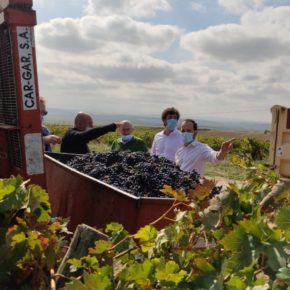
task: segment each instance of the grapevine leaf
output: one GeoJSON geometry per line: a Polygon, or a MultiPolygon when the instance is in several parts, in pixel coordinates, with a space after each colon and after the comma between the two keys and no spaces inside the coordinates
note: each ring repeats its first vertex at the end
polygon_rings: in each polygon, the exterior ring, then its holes
{"type": "Polygon", "coordinates": [[[280,270],[279,268],[279,273],[276,275],[278,279],[280,279],[286,281],[286,282],[290,282],[290,268],[281,268],[280,270]]]}
{"type": "Polygon", "coordinates": [[[22,190],[21,184],[23,179],[17,178],[11,178],[13,179],[6,180],[2,180],[0,186],[2,192],[2,196],[0,199],[0,213],[12,213],[19,210],[25,206],[28,198],[28,194],[26,190],[22,190]]]}
{"type": "Polygon", "coordinates": [[[267,237],[267,239],[270,235],[274,235],[274,232],[264,223],[257,220],[249,220],[245,219],[241,221],[240,220],[240,225],[243,227],[245,232],[257,238],[257,239],[262,240],[267,237]]]}
{"type": "Polygon", "coordinates": [[[110,289],[111,287],[111,282],[109,278],[110,277],[100,275],[98,274],[90,274],[86,272],[84,272],[84,284],[88,290],[93,289],[103,290],[110,289]]]}
{"type": "Polygon", "coordinates": [[[41,243],[39,239],[38,238],[38,234],[36,232],[30,231],[27,234],[27,242],[28,246],[31,250],[40,249],[41,245],[41,243]]]}
{"type": "Polygon", "coordinates": [[[160,281],[173,282],[176,284],[180,283],[187,275],[187,272],[183,270],[180,270],[179,272],[179,267],[174,261],[170,261],[165,264],[165,268],[163,267],[157,269],[156,272],[156,278],[160,281]]]}
{"type": "Polygon", "coordinates": [[[273,270],[276,271],[280,268],[285,267],[286,265],[286,253],[285,253],[283,245],[276,242],[268,246],[266,250],[267,260],[266,264],[273,270]]]}
{"type": "Polygon", "coordinates": [[[9,195],[15,191],[15,187],[12,185],[7,185],[6,187],[0,188],[0,200],[4,199],[5,197],[9,195]]]}
{"type": "Polygon", "coordinates": [[[138,264],[140,263],[133,264],[123,270],[120,276],[123,280],[131,282],[135,282],[140,285],[145,285],[149,283],[150,274],[152,273],[153,267],[152,262],[149,260],[145,260],[144,263],[138,264]]]}
{"type": "Polygon", "coordinates": [[[243,268],[249,265],[253,262],[253,255],[252,248],[253,246],[251,242],[251,236],[247,235],[243,228],[239,225],[235,226],[234,230],[230,232],[226,235],[224,237],[219,243],[223,245],[225,250],[231,252],[228,260],[226,264],[228,268],[234,270],[238,270],[243,268]]]}
{"type": "Polygon", "coordinates": [[[223,238],[226,233],[225,229],[223,228],[213,231],[213,236],[216,238],[214,239],[221,240],[223,238]]]}
{"type": "Polygon", "coordinates": [[[237,226],[235,226],[234,230],[233,230],[226,235],[224,237],[221,241],[220,239],[220,244],[222,244],[227,251],[237,252],[241,250],[246,243],[247,245],[247,235],[243,228],[239,225],[237,226]]]}
{"type": "Polygon", "coordinates": [[[142,251],[147,252],[153,247],[155,246],[155,240],[157,236],[158,232],[155,227],[154,227],[151,225],[147,225],[139,230],[135,235],[134,238],[139,239],[140,244],[142,249],[142,251]]]}
{"type": "Polygon", "coordinates": [[[181,201],[187,201],[187,198],[185,192],[180,190],[175,190],[171,188],[173,187],[166,185],[165,186],[164,184],[163,189],[159,190],[163,193],[175,198],[176,200],[181,201]]]}
{"type": "Polygon", "coordinates": [[[73,277],[71,282],[66,284],[66,289],[69,290],[92,290],[88,288],[83,285],[82,282],[75,278],[74,279],[73,277]]]}
{"type": "Polygon", "coordinates": [[[113,244],[111,241],[105,240],[99,240],[95,242],[95,246],[94,248],[89,250],[89,253],[92,254],[101,254],[108,250],[108,249],[112,248],[113,244]]]}
{"type": "Polygon", "coordinates": [[[123,231],[123,229],[124,229],[122,225],[118,223],[111,223],[107,225],[106,226],[105,232],[107,233],[111,233],[116,234],[123,231]]]}
{"type": "Polygon", "coordinates": [[[227,287],[226,289],[229,290],[244,290],[248,287],[247,286],[243,281],[242,279],[236,276],[234,276],[226,283],[227,287]]]}
{"type": "Polygon", "coordinates": [[[194,190],[190,190],[189,193],[190,198],[194,199],[195,200],[202,201],[209,197],[210,194],[212,190],[215,185],[216,184],[214,180],[205,179],[202,184],[198,184],[194,190]]]}
{"type": "Polygon", "coordinates": [[[276,218],[276,223],[279,228],[283,230],[289,230],[290,228],[290,208],[288,207],[286,208],[281,208],[278,212],[276,218]]]}
{"type": "Polygon", "coordinates": [[[14,246],[23,242],[27,240],[26,239],[25,233],[22,232],[22,233],[17,234],[13,236],[11,245],[14,246]]]}
{"type": "Polygon", "coordinates": [[[30,196],[29,205],[33,214],[38,218],[38,221],[49,221],[51,217],[50,216],[51,211],[50,208],[49,198],[47,192],[39,186],[34,185],[30,187],[30,196]]]}
{"type": "Polygon", "coordinates": [[[195,259],[195,264],[198,269],[205,273],[210,273],[215,271],[214,267],[204,258],[203,257],[199,257],[195,259]]]}
{"type": "Polygon", "coordinates": [[[69,264],[74,267],[77,268],[81,268],[82,266],[82,261],[78,259],[74,258],[73,259],[69,259],[68,261],[68,265],[69,264]]]}

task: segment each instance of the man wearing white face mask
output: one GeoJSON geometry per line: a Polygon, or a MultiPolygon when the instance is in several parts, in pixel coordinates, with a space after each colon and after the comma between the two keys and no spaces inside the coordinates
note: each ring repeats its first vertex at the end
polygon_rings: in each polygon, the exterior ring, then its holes
{"type": "Polygon", "coordinates": [[[74,122],[74,127],[67,130],[67,131],[62,139],[61,152],[68,153],[85,154],[90,152],[88,145],[90,141],[99,137],[109,132],[115,131],[119,125],[119,123],[113,123],[102,127],[98,127],[94,128],[93,125],[93,121],[92,117],[88,114],[83,112],[79,112],[76,116],[74,122]]]}
{"type": "Polygon", "coordinates": [[[181,170],[191,172],[189,171],[195,170],[202,178],[204,175],[205,165],[206,161],[216,164],[220,163],[224,159],[228,152],[232,149],[233,145],[234,138],[227,141],[223,142],[219,151],[215,151],[207,145],[196,140],[195,139],[197,132],[197,124],[194,120],[190,119],[185,119],[181,125],[181,129],[183,140],[184,145],[178,149],[175,155],[175,163],[179,166],[181,170]]]}
{"type": "Polygon", "coordinates": [[[175,154],[178,148],[183,145],[182,135],[181,135],[180,131],[176,129],[178,121],[180,117],[179,111],[176,108],[172,107],[164,110],[161,117],[164,125],[164,130],[156,134],[153,141],[151,149],[151,155],[155,155],[159,156],[164,157],[173,162],[174,162],[175,158],[175,154]]]}
{"type": "Polygon", "coordinates": [[[133,124],[129,121],[128,120],[124,120],[119,123],[119,130],[121,134],[121,137],[113,141],[111,148],[112,151],[127,151],[135,152],[139,151],[144,152],[148,152],[148,148],[143,140],[133,135],[132,134],[134,130],[133,124]]]}

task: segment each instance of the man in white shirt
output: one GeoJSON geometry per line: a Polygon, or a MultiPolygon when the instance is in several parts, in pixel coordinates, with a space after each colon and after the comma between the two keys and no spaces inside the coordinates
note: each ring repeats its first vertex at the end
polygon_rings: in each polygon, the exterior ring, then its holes
{"type": "Polygon", "coordinates": [[[161,117],[164,125],[164,130],[156,134],[153,141],[150,153],[153,155],[164,157],[173,162],[174,162],[175,158],[175,154],[178,148],[182,146],[183,144],[182,136],[179,130],[176,129],[178,121],[180,117],[179,111],[176,108],[172,107],[164,110],[161,117]]]}
{"type": "Polygon", "coordinates": [[[204,175],[205,165],[206,161],[216,164],[220,163],[224,159],[227,154],[233,147],[233,141],[236,139],[231,139],[222,143],[221,147],[219,151],[215,151],[207,145],[196,140],[195,139],[197,132],[197,123],[191,119],[187,119],[182,122],[181,126],[181,130],[183,139],[183,146],[178,149],[175,155],[175,163],[179,166],[181,170],[191,172],[189,171],[195,170],[202,178],[204,175]]]}

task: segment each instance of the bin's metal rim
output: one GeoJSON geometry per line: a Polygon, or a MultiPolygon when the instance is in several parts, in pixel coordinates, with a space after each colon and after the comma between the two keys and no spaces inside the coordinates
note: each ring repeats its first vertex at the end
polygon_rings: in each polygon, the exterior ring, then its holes
{"type": "Polygon", "coordinates": [[[44,154],[45,158],[49,159],[51,161],[56,163],[67,170],[74,172],[79,175],[80,175],[85,178],[89,179],[111,189],[128,197],[132,199],[144,201],[163,201],[161,200],[167,201],[171,201],[175,200],[173,198],[169,198],[147,197],[137,197],[134,195],[120,189],[116,187],[104,182],[100,180],[83,173],[75,169],[70,167],[54,158],[46,154],[44,154]]]}

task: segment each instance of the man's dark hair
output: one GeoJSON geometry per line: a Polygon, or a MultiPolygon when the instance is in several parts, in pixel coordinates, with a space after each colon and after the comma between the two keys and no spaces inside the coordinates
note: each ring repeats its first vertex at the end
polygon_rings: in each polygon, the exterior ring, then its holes
{"type": "Polygon", "coordinates": [[[179,120],[180,116],[180,115],[179,111],[175,108],[173,107],[169,107],[171,108],[166,108],[162,113],[161,117],[162,121],[165,121],[168,115],[175,115],[177,116],[177,120],[179,120]]]}
{"type": "Polygon", "coordinates": [[[198,126],[196,122],[192,119],[186,119],[182,121],[185,122],[191,122],[193,125],[194,130],[196,131],[198,128],[198,126]]]}

